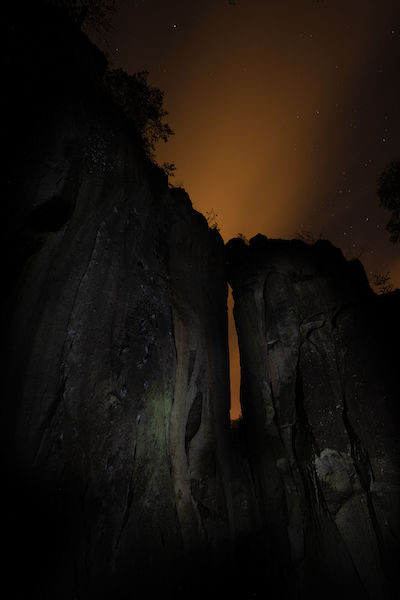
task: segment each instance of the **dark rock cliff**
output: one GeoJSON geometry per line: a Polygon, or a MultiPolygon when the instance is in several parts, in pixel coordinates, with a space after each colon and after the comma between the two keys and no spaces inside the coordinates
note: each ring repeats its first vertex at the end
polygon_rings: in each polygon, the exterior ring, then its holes
{"type": "Polygon", "coordinates": [[[285,574],[287,588],[302,594],[317,591],[334,596],[339,592],[369,598],[393,597],[396,590],[399,529],[399,463],[400,453],[398,413],[399,389],[396,372],[399,325],[399,293],[383,298],[371,292],[360,262],[345,262],[340,251],[328,242],[322,241],[310,246],[298,241],[269,240],[259,234],[247,244],[238,239],[228,243],[229,279],[233,291],[242,370],[241,397],[242,402],[245,452],[240,459],[242,471],[250,472],[245,501],[251,508],[252,522],[242,516],[243,492],[235,498],[236,528],[250,534],[255,531],[265,540],[267,561],[285,574]]]}
{"type": "Polygon", "coordinates": [[[25,12],[7,8],[5,79],[8,83],[3,137],[9,153],[2,185],[4,212],[3,252],[1,425],[3,544],[7,549],[3,581],[10,598],[56,599],[199,598],[212,593],[233,598],[273,597],[298,598],[316,590],[328,597],[338,593],[367,598],[392,598],[397,582],[399,467],[397,344],[400,335],[398,293],[379,298],[371,292],[360,264],[346,262],[339,251],[323,241],[314,246],[255,237],[249,246],[235,239],[225,249],[221,238],[192,207],[185,190],[169,188],[165,174],[147,159],[134,128],[104,94],[100,83],[107,61],[84,35],[46,6],[27,4],[25,12]],[[227,331],[227,276],[233,288],[241,356],[243,421],[230,430],[227,331]]]}
{"type": "MultiPolygon", "coordinates": [[[[212,568],[229,541],[229,477],[228,473],[229,391],[225,265],[224,245],[218,233],[209,229],[205,218],[194,210],[185,191],[169,188],[165,174],[149,162],[131,125],[112,105],[97,85],[106,62],[85,37],[47,11],[32,43],[30,24],[10,19],[10,31],[19,36],[18,55],[10,55],[9,70],[29,85],[31,123],[26,117],[26,136],[6,180],[7,228],[6,291],[3,326],[2,435],[5,476],[6,545],[10,548],[8,570],[17,597],[60,598],[124,597],[129,593],[151,596],[161,589],[164,595],[199,568],[212,568]],[[53,66],[63,70],[54,78],[53,66]]],[[[14,127],[22,127],[17,113],[14,127]]]]}

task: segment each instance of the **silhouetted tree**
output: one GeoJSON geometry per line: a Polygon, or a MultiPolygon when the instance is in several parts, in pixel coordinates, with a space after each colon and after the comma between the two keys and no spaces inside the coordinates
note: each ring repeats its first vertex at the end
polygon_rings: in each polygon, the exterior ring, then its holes
{"type": "Polygon", "coordinates": [[[400,161],[393,161],[381,174],[378,181],[378,188],[377,190],[380,201],[380,205],[386,209],[392,211],[392,215],[386,227],[390,234],[390,241],[394,243],[400,243],[400,161]]]}
{"type": "Polygon", "coordinates": [[[206,211],[205,215],[207,220],[208,226],[212,229],[214,229],[219,232],[220,228],[217,221],[218,213],[215,212],[214,209],[209,210],[211,211],[206,211]]]}
{"type": "Polygon", "coordinates": [[[292,237],[295,239],[299,240],[311,245],[315,244],[318,240],[322,240],[327,238],[323,232],[319,232],[319,234],[310,231],[300,230],[302,231],[295,232],[292,237]]]}
{"type": "Polygon", "coordinates": [[[97,29],[109,30],[110,25],[110,16],[116,9],[116,0],[44,0],[45,2],[61,9],[67,16],[81,27],[89,25],[97,29]]]}
{"type": "MultiPolygon", "coordinates": [[[[168,124],[163,121],[168,114],[163,107],[164,93],[159,88],[153,87],[148,83],[148,71],[142,71],[132,75],[119,68],[106,71],[104,82],[106,89],[116,104],[120,106],[126,116],[133,122],[143,141],[145,150],[149,157],[154,161],[156,145],[160,140],[166,142],[170,136],[174,133],[168,124]]],[[[174,163],[163,163],[162,167],[167,174],[172,175],[175,168],[174,163]]]]}
{"type": "Polygon", "coordinates": [[[374,286],[379,294],[384,294],[392,292],[394,288],[391,282],[391,276],[390,272],[387,272],[383,274],[375,273],[372,277],[372,282],[374,286]]]}

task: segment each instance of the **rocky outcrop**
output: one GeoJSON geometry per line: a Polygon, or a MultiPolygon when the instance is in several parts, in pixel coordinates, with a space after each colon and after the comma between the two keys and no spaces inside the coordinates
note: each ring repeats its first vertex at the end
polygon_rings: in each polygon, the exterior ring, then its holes
{"type": "Polygon", "coordinates": [[[133,128],[105,97],[93,79],[93,63],[99,76],[106,63],[80,33],[67,33],[68,25],[54,17],[50,31],[44,26],[36,35],[51,35],[52,57],[34,51],[25,68],[34,63],[37,79],[30,84],[35,108],[40,116],[40,134],[34,125],[8,181],[8,293],[3,320],[2,438],[5,461],[5,514],[9,515],[4,540],[10,550],[8,570],[17,598],[117,598],[168,595],[200,568],[213,568],[229,541],[229,484],[227,449],[229,426],[229,393],[225,265],[224,245],[217,231],[209,229],[205,217],[194,211],[184,190],[169,189],[166,176],[146,158],[133,128]],[[56,63],[63,59],[68,78],[52,86],[53,74],[43,59],[56,63]],[[90,59],[76,61],[82,55],[90,59]]]}
{"type": "Polygon", "coordinates": [[[341,595],[389,599],[397,586],[399,469],[397,355],[396,341],[400,338],[398,293],[377,297],[371,292],[360,263],[345,261],[340,251],[324,241],[313,246],[255,236],[249,245],[234,239],[225,249],[220,236],[193,207],[184,189],[169,188],[166,175],[147,158],[135,130],[104,93],[101,82],[106,63],[101,53],[76,29],[48,6],[28,2],[23,12],[14,6],[7,7],[5,79],[9,80],[4,138],[8,151],[7,176],[1,181],[4,200],[1,409],[3,544],[8,551],[3,584],[10,597],[46,600],[154,598],[255,597],[303,598],[316,590],[325,597],[341,595]],[[227,334],[227,271],[234,293],[241,357],[243,420],[229,428],[229,384],[227,334]]]}
{"type": "MultiPolygon", "coordinates": [[[[254,504],[257,522],[246,526],[248,536],[255,529],[266,542],[265,562],[286,573],[287,590],[302,595],[316,590],[332,597],[339,592],[369,598],[391,598],[397,576],[394,559],[398,558],[399,458],[398,413],[398,386],[395,376],[396,345],[399,331],[398,298],[379,298],[372,294],[360,263],[345,261],[340,251],[324,240],[310,246],[298,241],[269,240],[263,236],[255,236],[248,245],[238,239],[228,243],[229,279],[233,291],[242,370],[241,398],[247,451],[242,459],[253,476],[253,492],[246,502],[254,504]]],[[[236,530],[244,527],[238,500],[235,495],[236,530]]]]}

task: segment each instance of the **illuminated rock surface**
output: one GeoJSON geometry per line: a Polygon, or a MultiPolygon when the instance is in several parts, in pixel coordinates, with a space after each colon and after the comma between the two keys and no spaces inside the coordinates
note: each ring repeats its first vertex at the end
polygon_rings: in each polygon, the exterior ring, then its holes
{"type": "Polygon", "coordinates": [[[253,476],[255,514],[259,515],[256,527],[269,541],[270,558],[280,566],[291,565],[295,588],[309,591],[328,588],[327,593],[350,592],[360,597],[390,597],[397,574],[399,487],[398,382],[395,374],[398,355],[396,348],[399,332],[398,293],[378,298],[371,291],[359,261],[346,262],[339,250],[324,240],[310,246],[298,241],[269,240],[259,234],[247,244],[238,239],[228,242],[229,278],[233,291],[242,369],[241,397],[244,421],[242,433],[247,450],[245,459],[253,476]]]}
{"type": "Polygon", "coordinates": [[[32,41],[29,24],[17,21],[13,31],[20,36],[19,54],[10,55],[10,72],[18,71],[23,85],[30,85],[32,122],[27,124],[25,144],[10,174],[8,193],[7,270],[12,291],[6,301],[4,325],[3,425],[2,436],[7,472],[6,498],[10,567],[20,566],[23,578],[13,571],[13,583],[21,597],[42,597],[56,598],[117,597],[130,589],[142,594],[174,586],[175,577],[184,578],[199,561],[212,564],[229,537],[229,477],[228,470],[229,398],[225,261],[223,240],[192,207],[184,190],[169,190],[166,176],[146,159],[132,128],[96,87],[94,73],[99,79],[106,62],[81,34],[66,30],[62,23],[44,21],[32,41]],[[68,66],[68,75],[54,83],[54,71],[60,63],[68,66]],[[47,41],[52,46],[52,55],[42,49],[47,41]]]}
{"type": "Polygon", "coordinates": [[[398,379],[399,300],[397,292],[380,298],[371,293],[360,263],[346,263],[340,252],[325,241],[312,246],[257,237],[249,245],[234,239],[225,249],[221,238],[192,207],[185,190],[169,188],[165,175],[145,157],[136,133],[100,90],[106,60],[85,38],[49,13],[18,13],[9,19],[5,78],[10,82],[4,143],[9,148],[5,200],[3,324],[2,427],[4,546],[8,549],[4,575],[16,598],[49,599],[202,598],[212,594],[234,598],[274,597],[297,598],[316,591],[325,597],[347,594],[367,598],[390,598],[397,581],[399,466],[398,379]],[[234,291],[236,320],[241,353],[243,421],[229,430],[229,386],[227,332],[227,277],[234,291]]]}

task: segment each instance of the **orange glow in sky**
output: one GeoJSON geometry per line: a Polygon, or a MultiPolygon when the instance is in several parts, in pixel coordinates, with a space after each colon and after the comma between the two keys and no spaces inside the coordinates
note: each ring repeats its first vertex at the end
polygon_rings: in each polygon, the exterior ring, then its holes
{"type": "MultiPolygon", "coordinates": [[[[400,51],[400,12],[398,0],[290,0],[274,3],[263,0],[239,0],[231,7],[226,0],[181,1],[149,0],[145,2],[121,2],[108,43],[111,64],[132,73],[149,69],[151,83],[165,91],[165,107],[169,114],[167,120],[176,134],[158,150],[159,161],[175,162],[177,168],[173,183],[185,187],[196,210],[216,213],[220,232],[225,241],[242,232],[248,239],[259,232],[271,237],[291,238],[298,232],[311,231],[317,238],[321,233],[342,249],[348,258],[361,258],[368,274],[391,272],[393,283],[400,287],[400,249],[389,243],[385,226],[389,216],[379,205],[376,193],[377,178],[390,161],[400,157],[400,136],[398,62],[400,51]]],[[[237,390],[238,368],[237,352],[232,345],[232,389],[237,390]]],[[[233,393],[233,417],[238,415],[238,392],[233,393]]],[[[235,335],[231,327],[230,340],[235,335]]]]}

